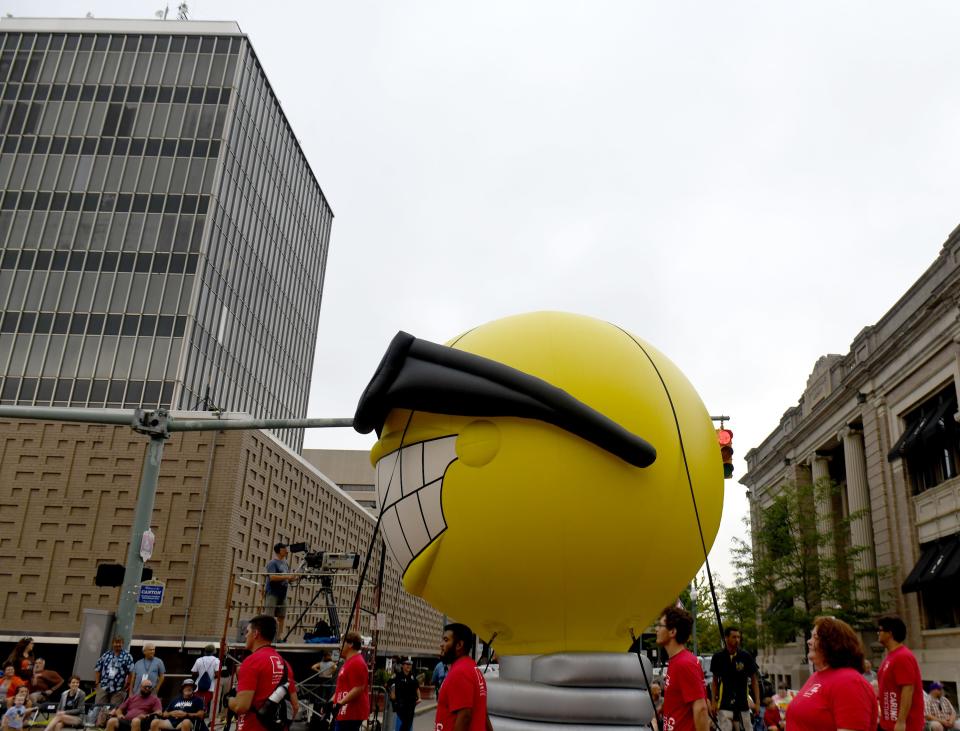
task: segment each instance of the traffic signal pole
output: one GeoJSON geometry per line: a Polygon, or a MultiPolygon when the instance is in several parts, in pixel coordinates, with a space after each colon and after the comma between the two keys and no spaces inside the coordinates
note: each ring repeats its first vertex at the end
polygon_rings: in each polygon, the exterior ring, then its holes
{"type": "Polygon", "coordinates": [[[146,423],[133,427],[135,431],[149,435],[150,439],[146,450],[125,566],[124,578],[120,594],[114,634],[123,637],[124,647],[129,647],[132,638],[138,600],[139,586],[145,561],[140,553],[141,539],[143,535],[150,527],[156,491],[163,454],[164,444],[169,435],[166,429],[166,416],[156,417],[151,413],[149,417],[145,416],[146,423]]]}
{"type": "Polygon", "coordinates": [[[150,527],[165,442],[174,431],[210,431],[260,429],[352,427],[352,418],[265,419],[214,412],[218,418],[200,418],[188,419],[173,417],[165,410],[135,410],[21,406],[0,406],[0,418],[59,421],[128,426],[139,433],[149,436],[138,493],[119,604],[117,609],[115,634],[123,638],[124,647],[128,648],[132,638],[136,615],[138,595],[144,561],[140,554],[141,538],[150,527]]]}

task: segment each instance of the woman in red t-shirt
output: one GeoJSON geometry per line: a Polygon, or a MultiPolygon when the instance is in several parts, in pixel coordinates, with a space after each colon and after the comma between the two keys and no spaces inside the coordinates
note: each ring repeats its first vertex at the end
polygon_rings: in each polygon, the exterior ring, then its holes
{"type": "Polygon", "coordinates": [[[872,687],[863,677],[864,650],[861,640],[847,623],[831,617],[818,617],[808,644],[808,656],[816,671],[807,681],[790,704],[787,716],[786,731],[876,731],[878,720],[877,699],[872,687]]]}

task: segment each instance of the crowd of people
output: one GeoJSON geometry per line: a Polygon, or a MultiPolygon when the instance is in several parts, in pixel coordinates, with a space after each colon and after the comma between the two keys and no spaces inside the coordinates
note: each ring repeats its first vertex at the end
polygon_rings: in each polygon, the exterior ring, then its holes
{"type": "Polygon", "coordinates": [[[28,637],[18,641],[3,665],[3,674],[0,678],[0,697],[4,701],[2,721],[3,731],[20,729],[31,721],[40,703],[51,702],[62,688],[66,688],[60,694],[56,714],[47,727],[51,731],[58,731],[64,726],[80,725],[72,722],[74,709],[83,706],[83,697],[79,690],[80,680],[75,676],[66,681],[60,674],[47,666],[44,658],[34,656],[34,641],[28,637]]]}
{"type": "MultiPolygon", "coordinates": [[[[46,703],[46,731],[59,731],[93,725],[111,731],[205,731],[212,704],[213,688],[220,667],[215,646],[209,645],[193,665],[191,675],[181,681],[177,696],[164,706],[158,693],[167,681],[167,669],[152,643],[144,643],[136,661],[120,637],[113,637],[110,648],[95,663],[93,692],[86,694],[77,675],[66,680],[33,654],[33,641],[27,637],[17,644],[5,664],[0,686],[0,697],[6,701],[2,716],[2,731],[18,731],[33,723],[40,705],[46,703]]],[[[249,620],[244,635],[248,655],[238,668],[233,691],[226,700],[228,728],[235,717],[237,731],[275,731],[259,716],[267,699],[274,699],[279,689],[293,719],[300,709],[292,666],[275,649],[281,622],[272,611],[249,620]]],[[[486,714],[486,687],[482,674],[470,669],[476,667],[471,654],[475,639],[469,628],[461,624],[447,625],[442,638],[441,657],[433,673],[438,689],[437,714],[453,724],[458,717],[468,721],[464,731],[491,731],[486,714]]],[[[326,711],[334,731],[357,731],[370,717],[370,682],[360,634],[351,631],[345,635],[339,668],[330,651],[323,650],[320,661],[311,666],[321,686],[321,696],[331,698],[326,711]]],[[[419,679],[413,675],[413,659],[404,658],[397,661],[397,670],[386,686],[396,716],[394,731],[412,731],[415,710],[422,700],[419,679]]]]}
{"type": "MultiPolygon", "coordinates": [[[[229,709],[238,716],[238,731],[267,731],[255,710],[283,686],[283,700],[290,703],[292,715],[296,715],[299,705],[292,669],[273,646],[278,630],[276,617],[269,615],[261,615],[249,621],[244,641],[250,654],[238,668],[237,694],[229,700],[229,709]]],[[[486,682],[471,656],[476,639],[469,627],[458,623],[446,625],[441,639],[440,660],[445,670],[439,687],[436,710],[436,728],[469,731],[492,731],[486,708],[486,682]]],[[[357,632],[349,632],[343,637],[342,663],[337,673],[329,710],[333,731],[358,731],[370,715],[370,681],[367,663],[362,653],[362,638],[357,632]]],[[[401,660],[399,670],[388,683],[388,694],[396,712],[395,731],[411,731],[416,707],[421,701],[418,680],[412,675],[413,665],[411,658],[401,660]]],[[[312,667],[317,674],[335,666],[327,655],[312,667]]]]}
{"type": "Polygon", "coordinates": [[[215,646],[208,645],[193,666],[191,676],[182,681],[179,694],[164,709],[157,694],[165,679],[166,669],[153,643],[144,643],[141,649],[142,657],[135,661],[118,636],[111,640],[111,649],[99,656],[94,669],[94,691],[89,696],[81,689],[81,677],[74,675],[65,680],[61,674],[48,667],[44,658],[34,656],[32,638],[24,638],[17,643],[4,663],[4,672],[0,680],[0,696],[5,702],[2,719],[2,731],[18,731],[26,725],[35,725],[37,713],[43,708],[48,718],[44,731],[61,731],[66,728],[81,728],[89,722],[110,731],[163,731],[167,729],[182,731],[205,731],[204,717],[209,713],[214,681],[220,667],[215,646]],[[93,719],[86,715],[91,711],[97,712],[93,719]]]}
{"type": "Polygon", "coordinates": [[[700,661],[684,646],[692,629],[692,616],[678,606],[666,607],[655,626],[657,642],[670,657],[661,692],[659,683],[651,684],[650,692],[656,712],[655,727],[664,731],[705,731],[714,727],[722,731],[838,731],[952,731],[960,728],[955,709],[944,695],[942,683],[932,681],[924,691],[919,665],[913,653],[905,646],[906,626],[900,618],[888,615],[877,622],[877,636],[886,653],[877,672],[873,671],[859,634],[850,625],[833,617],[817,617],[808,642],[808,658],[814,671],[797,693],[781,686],[776,694],[762,695],[758,667],[754,657],[740,647],[740,631],[735,627],[725,628],[725,647],[711,658],[712,678],[708,689],[700,661]]]}
{"type": "MultiPolygon", "coordinates": [[[[924,687],[918,662],[905,643],[906,625],[893,615],[877,620],[877,639],[886,651],[877,672],[873,671],[859,634],[848,624],[834,617],[818,617],[807,645],[812,674],[797,692],[781,685],[775,693],[764,693],[756,659],[741,647],[741,632],[734,626],[725,628],[725,647],[711,658],[709,685],[699,659],[685,647],[694,624],[690,614],[678,606],[665,607],[656,624],[656,641],[669,658],[663,681],[649,684],[656,731],[825,731],[960,731],[957,714],[939,681],[924,687]]],[[[48,703],[46,731],[84,726],[89,700],[101,710],[96,725],[110,731],[205,731],[212,701],[212,688],[220,668],[214,645],[208,645],[180,686],[178,695],[164,707],[157,695],[166,678],[166,668],[150,642],[142,646],[142,657],[135,661],[118,636],[96,663],[94,693],[86,697],[76,675],[66,680],[33,653],[33,640],[24,637],[13,649],[0,678],[0,698],[5,699],[1,731],[21,731],[41,704],[48,703]]],[[[300,709],[293,669],[274,647],[279,628],[277,617],[265,614],[252,618],[245,630],[245,647],[250,653],[237,670],[235,692],[228,700],[229,713],[237,718],[237,731],[276,731],[261,714],[268,701],[288,704],[292,719],[300,709]]],[[[476,638],[467,626],[455,623],[445,626],[433,679],[437,687],[436,728],[470,731],[493,731],[486,710],[486,681],[471,657],[476,638]]],[[[320,680],[333,686],[328,710],[333,731],[358,731],[370,715],[370,679],[359,633],[345,634],[340,668],[327,650],[312,668],[320,680]]],[[[411,658],[402,658],[386,689],[396,714],[395,731],[412,731],[415,711],[422,698],[411,658]]]]}

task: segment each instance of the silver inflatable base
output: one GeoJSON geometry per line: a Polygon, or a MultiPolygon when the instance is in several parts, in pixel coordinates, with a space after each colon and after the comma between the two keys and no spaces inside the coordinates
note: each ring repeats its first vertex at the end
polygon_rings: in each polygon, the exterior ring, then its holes
{"type": "MultiPolygon", "coordinates": [[[[563,724],[563,731],[635,731],[648,727],[653,716],[653,707],[646,689],[646,680],[637,655],[624,653],[558,653],[547,655],[502,657],[500,661],[500,678],[488,680],[488,712],[495,731],[547,731],[557,724],[563,724]]],[[[651,678],[652,669],[648,660],[643,658],[647,678],[651,678]]]]}

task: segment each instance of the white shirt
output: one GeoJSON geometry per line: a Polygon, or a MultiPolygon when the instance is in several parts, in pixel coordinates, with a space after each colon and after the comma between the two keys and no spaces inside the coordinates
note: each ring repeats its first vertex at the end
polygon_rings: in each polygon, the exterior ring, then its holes
{"type": "Polygon", "coordinates": [[[198,658],[192,667],[191,672],[198,673],[198,680],[200,675],[206,674],[210,676],[211,686],[215,680],[215,674],[220,670],[220,662],[218,657],[214,655],[206,655],[198,658]]]}

